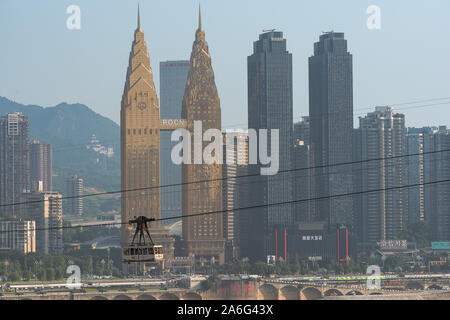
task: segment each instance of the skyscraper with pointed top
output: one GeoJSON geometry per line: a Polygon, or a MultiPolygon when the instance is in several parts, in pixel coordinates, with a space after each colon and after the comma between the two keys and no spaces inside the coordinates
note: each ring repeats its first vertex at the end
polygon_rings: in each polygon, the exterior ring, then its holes
{"type": "MultiPolygon", "coordinates": [[[[160,192],[159,188],[160,182],[160,144],[159,127],[160,123],[159,104],[153,78],[153,74],[150,64],[150,59],[144,37],[144,33],[140,25],[140,15],[138,6],[137,28],[134,33],[134,39],[129,58],[129,63],[124,90],[121,103],[121,189],[126,191],[121,198],[121,209],[122,221],[126,222],[135,217],[142,216],[158,219],[160,215],[160,192]]],[[[127,245],[133,226],[124,225],[122,229],[122,244],[127,245]]]]}
{"type": "MultiPolygon", "coordinates": [[[[225,243],[223,237],[223,220],[222,213],[203,215],[192,217],[187,216],[210,212],[217,212],[222,210],[222,168],[220,164],[183,164],[182,172],[183,190],[182,194],[183,216],[183,237],[184,249],[187,255],[195,256],[197,260],[223,263],[225,243]],[[204,181],[200,183],[192,183],[197,181],[204,181]]],[[[184,97],[182,104],[182,118],[186,119],[188,124],[187,130],[194,136],[194,121],[202,121],[202,134],[209,129],[216,129],[221,130],[221,114],[220,101],[215,83],[214,73],[211,63],[211,58],[202,25],[200,7],[199,8],[199,16],[198,27],[192,49],[190,64],[184,97]]],[[[193,153],[196,148],[192,148],[191,159],[195,159],[193,153]]],[[[203,142],[203,149],[208,143],[203,142]]]]}

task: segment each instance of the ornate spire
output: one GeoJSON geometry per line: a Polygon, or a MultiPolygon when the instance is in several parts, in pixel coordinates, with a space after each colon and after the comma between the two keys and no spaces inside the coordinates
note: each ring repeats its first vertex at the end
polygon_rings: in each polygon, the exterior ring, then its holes
{"type": "Polygon", "coordinates": [[[141,29],[140,24],[140,11],[139,2],[138,4],[138,8],[137,23],[137,29],[139,30],[141,29]]]}
{"type": "Polygon", "coordinates": [[[199,10],[198,21],[199,19],[198,26],[198,30],[202,30],[201,15],[201,11],[200,2],[199,4],[199,10]]]}
{"type": "Polygon", "coordinates": [[[205,41],[205,33],[203,29],[202,30],[201,13],[200,3],[199,5],[199,9],[198,24],[198,28],[196,32],[196,41],[205,41]]]}

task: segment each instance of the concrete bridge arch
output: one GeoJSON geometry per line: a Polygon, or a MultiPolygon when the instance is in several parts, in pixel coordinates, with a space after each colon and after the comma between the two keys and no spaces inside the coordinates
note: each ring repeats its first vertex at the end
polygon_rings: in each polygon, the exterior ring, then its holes
{"type": "Polygon", "coordinates": [[[355,290],[351,290],[349,291],[344,295],[349,296],[360,296],[364,295],[361,291],[355,290]]]}
{"type": "Polygon", "coordinates": [[[344,295],[340,290],[333,288],[327,290],[322,294],[325,296],[344,296],[344,295]]]}
{"type": "Polygon", "coordinates": [[[429,285],[426,289],[427,290],[442,290],[443,288],[443,287],[437,284],[431,284],[433,285],[429,285]]]}
{"type": "Polygon", "coordinates": [[[178,296],[172,293],[165,293],[160,296],[158,300],[180,300],[178,296]]]}
{"type": "Polygon", "coordinates": [[[301,300],[318,300],[323,298],[322,292],[318,289],[314,287],[307,287],[301,290],[301,300]]]}
{"type": "Polygon", "coordinates": [[[418,281],[410,281],[405,285],[406,289],[411,290],[424,290],[424,284],[418,281]]]}
{"type": "Polygon", "coordinates": [[[123,294],[121,294],[116,296],[112,299],[115,300],[133,300],[130,296],[123,294]]]}
{"type": "Polygon", "coordinates": [[[300,300],[300,290],[296,287],[292,285],[289,285],[282,287],[279,292],[279,300],[300,300]]]}
{"type": "Polygon", "coordinates": [[[258,294],[258,300],[278,300],[278,289],[274,286],[271,284],[267,284],[267,283],[259,287],[258,294]]]}
{"type": "Polygon", "coordinates": [[[157,300],[153,295],[149,294],[146,293],[146,294],[139,295],[135,300],[157,300]]]}
{"type": "Polygon", "coordinates": [[[202,296],[197,293],[193,292],[189,292],[185,294],[180,298],[183,300],[202,300],[202,296]]]}

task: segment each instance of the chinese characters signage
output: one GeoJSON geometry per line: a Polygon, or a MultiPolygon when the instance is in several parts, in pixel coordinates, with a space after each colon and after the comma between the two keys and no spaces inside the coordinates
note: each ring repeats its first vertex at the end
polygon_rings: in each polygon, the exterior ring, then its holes
{"type": "Polygon", "coordinates": [[[407,240],[381,240],[379,244],[379,248],[382,250],[406,250],[407,248],[407,240]]]}
{"type": "Polygon", "coordinates": [[[433,242],[432,245],[432,249],[435,250],[450,250],[450,242],[433,242]]]}
{"type": "Polygon", "coordinates": [[[315,236],[304,235],[303,237],[302,235],[302,240],[305,241],[322,241],[322,235],[313,235],[315,236]]]}

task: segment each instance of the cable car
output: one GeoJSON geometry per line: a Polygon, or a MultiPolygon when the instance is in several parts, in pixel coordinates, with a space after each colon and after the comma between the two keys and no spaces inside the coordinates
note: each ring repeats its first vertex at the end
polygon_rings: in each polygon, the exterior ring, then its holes
{"type": "Polygon", "coordinates": [[[130,246],[124,247],[122,253],[123,262],[128,264],[132,263],[153,262],[162,262],[164,259],[164,253],[163,246],[159,245],[155,245],[152,239],[148,230],[147,222],[155,221],[154,220],[146,217],[138,217],[128,223],[132,224],[136,224],[136,230],[131,243],[130,246]],[[149,243],[146,243],[145,234],[147,234],[149,239],[149,243]],[[135,241],[138,234],[139,234],[139,241],[136,243],[135,241]]]}

